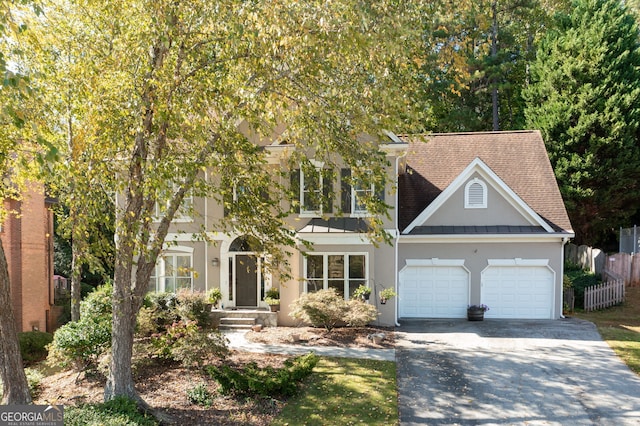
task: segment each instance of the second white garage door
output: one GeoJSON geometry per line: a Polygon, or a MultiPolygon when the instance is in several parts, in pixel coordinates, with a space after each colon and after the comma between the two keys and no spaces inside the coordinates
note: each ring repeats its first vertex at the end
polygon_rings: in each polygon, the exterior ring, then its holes
{"type": "Polygon", "coordinates": [[[553,293],[554,273],[545,266],[520,266],[489,266],[482,274],[482,290],[481,299],[483,303],[489,306],[490,310],[485,313],[485,318],[549,319],[553,317],[553,293]]]}
{"type": "Polygon", "coordinates": [[[399,295],[399,318],[465,318],[469,297],[469,276],[467,270],[460,266],[408,265],[400,272],[399,295]]]}

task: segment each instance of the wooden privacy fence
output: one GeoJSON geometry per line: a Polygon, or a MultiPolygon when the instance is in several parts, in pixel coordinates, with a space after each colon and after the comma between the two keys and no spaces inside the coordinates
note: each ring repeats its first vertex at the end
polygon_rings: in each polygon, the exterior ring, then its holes
{"type": "Polygon", "coordinates": [[[629,286],[640,285],[640,254],[617,253],[611,255],[607,255],[600,250],[586,246],[578,246],[568,243],[565,247],[565,260],[592,272],[606,280],[612,279],[615,280],[622,279],[629,286]]]}
{"type": "Polygon", "coordinates": [[[597,285],[585,288],[584,299],[584,308],[587,312],[599,309],[603,309],[623,302],[625,295],[625,284],[623,280],[616,280],[607,282],[597,285]]]}

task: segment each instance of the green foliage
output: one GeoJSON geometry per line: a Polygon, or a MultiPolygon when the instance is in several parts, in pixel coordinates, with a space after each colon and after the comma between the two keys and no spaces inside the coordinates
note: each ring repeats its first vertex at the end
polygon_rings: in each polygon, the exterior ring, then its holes
{"type": "Polygon", "coordinates": [[[138,313],[137,320],[137,332],[139,336],[149,336],[154,333],[158,333],[165,330],[166,327],[181,319],[177,311],[177,296],[173,293],[147,293],[143,302],[143,306],[138,313]]]}
{"type": "Polygon", "coordinates": [[[180,362],[183,366],[188,367],[195,366],[200,367],[208,360],[212,357],[223,359],[229,354],[228,343],[228,339],[221,333],[217,331],[209,332],[199,331],[195,333],[186,335],[175,342],[171,348],[171,355],[173,359],[180,362]]]}
{"type": "Polygon", "coordinates": [[[265,293],[265,298],[278,299],[280,299],[280,293],[278,288],[270,287],[265,293]]]}
{"type": "Polygon", "coordinates": [[[35,399],[38,395],[41,390],[42,381],[44,380],[44,375],[39,371],[35,369],[31,368],[25,368],[25,373],[27,381],[31,396],[35,399]]]}
{"type": "Polygon", "coordinates": [[[346,315],[349,309],[348,303],[338,294],[334,288],[330,288],[315,292],[303,294],[300,298],[296,299],[291,306],[291,311],[289,314],[292,318],[300,320],[310,324],[315,327],[323,327],[328,330],[332,329],[337,325],[343,322],[346,315]]]}
{"type": "Polygon", "coordinates": [[[584,308],[584,292],[587,287],[593,286],[599,284],[599,278],[593,273],[580,269],[576,270],[570,270],[566,272],[563,278],[563,285],[566,285],[567,280],[570,284],[570,286],[574,288],[576,307],[584,308]]]}
{"type": "Polygon", "coordinates": [[[176,312],[182,320],[187,320],[196,321],[200,327],[208,327],[211,323],[210,311],[207,308],[208,300],[204,293],[200,292],[193,292],[190,290],[183,289],[178,292],[177,297],[177,301],[176,312]]]}
{"type": "Polygon", "coordinates": [[[189,367],[195,365],[200,366],[210,357],[214,356],[220,358],[224,358],[228,353],[228,341],[222,333],[218,332],[203,332],[195,321],[181,320],[167,327],[165,333],[157,333],[151,336],[151,341],[154,351],[152,355],[164,360],[173,360],[181,362],[184,366],[189,367]]]}
{"type": "Polygon", "coordinates": [[[52,343],[48,347],[49,352],[48,362],[65,367],[70,366],[82,369],[96,366],[98,359],[111,345],[111,299],[112,287],[109,283],[99,287],[88,295],[80,304],[81,319],[79,321],[67,323],[55,332],[52,343]]]}
{"type": "Polygon", "coordinates": [[[265,293],[264,302],[271,306],[274,305],[279,305],[280,303],[280,293],[278,288],[270,287],[265,293]]]}
{"type": "Polygon", "coordinates": [[[40,361],[46,358],[48,353],[46,346],[50,344],[53,339],[53,335],[49,333],[38,331],[32,331],[30,332],[24,332],[18,333],[19,342],[22,359],[27,363],[40,361]]]}
{"type": "Polygon", "coordinates": [[[354,291],[353,296],[355,298],[364,298],[370,295],[372,291],[373,290],[369,287],[364,285],[361,285],[354,291]]]}
{"type": "Polygon", "coordinates": [[[278,369],[271,367],[259,368],[256,363],[250,363],[241,370],[224,365],[217,367],[212,365],[205,367],[206,372],[219,383],[223,394],[271,396],[275,394],[289,396],[294,395],[297,390],[297,383],[310,375],[320,358],[312,352],[305,355],[295,357],[286,361],[284,367],[278,369]]]}
{"type": "Polygon", "coordinates": [[[343,324],[354,327],[361,327],[375,320],[378,314],[376,309],[373,305],[369,305],[356,297],[347,302],[332,288],[329,289],[301,295],[291,306],[291,312],[288,314],[293,318],[308,323],[315,327],[322,327],[330,331],[338,325],[343,324]]]}
{"type": "Polygon", "coordinates": [[[190,403],[206,407],[210,407],[213,402],[212,394],[208,389],[205,383],[201,383],[187,390],[187,398],[190,403]]]}
{"type": "Polygon", "coordinates": [[[90,404],[77,407],[70,406],[65,408],[64,416],[65,425],[72,426],[155,426],[159,424],[152,416],[139,412],[137,408],[136,402],[124,397],[118,397],[101,404],[90,404]]]}
{"type": "Polygon", "coordinates": [[[349,327],[362,327],[376,320],[378,313],[377,309],[374,306],[364,302],[359,299],[352,299],[348,301],[348,309],[344,318],[344,320],[349,327]]]}
{"type": "Polygon", "coordinates": [[[383,299],[386,301],[391,299],[392,298],[397,296],[396,291],[395,293],[394,289],[389,287],[390,288],[384,288],[379,294],[380,299],[383,300],[383,299]]]}
{"type": "Polygon", "coordinates": [[[208,298],[208,302],[214,305],[216,307],[222,298],[222,293],[220,288],[216,287],[214,287],[209,290],[207,294],[208,298]]]}
{"type": "Polygon", "coordinates": [[[640,181],[637,174],[640,169],[640,146],[638,142],[640,131],[640,49],[637,21],[619,0],[576,0],[570,13],[559,15],[556,30],[549,32],[539,45],[536,59],[531,66],[531,83],[525,92],[527,126],[541,130],[573,226],[576,231],[576,243],[603,247],[614,237],[619,226],[625,226],[640,206],[640,181]]]}

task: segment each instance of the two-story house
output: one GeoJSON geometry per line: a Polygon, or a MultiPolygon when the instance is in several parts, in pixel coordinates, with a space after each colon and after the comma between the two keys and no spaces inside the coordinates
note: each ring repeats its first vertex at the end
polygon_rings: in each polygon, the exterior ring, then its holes
{"type": "MultiPolygon", "coordinates": [[[[293,325],[294,321],[288,316],[289,305],[303,293],[331,287],[348,299],[361,283],[372,288],[373,296],[369,302],[377,305],[380,312],[379,324],[392,325],[405,318],[464,318],[468,304],[489,304],[488,318],[559,318],[562,314],[563,245],[574,235],[540,133],[536,131],[515,131],[432,135],[401,137],[391,136],[378,147],[387,155],[389,180],[385,188],[365,187],[350,184],[349,168],[327,169],[323,163],[290,172],[292,200],[283,200],[295,207],[287,221],[295,229],[297,238],[314,244],[309,252],[301,243],[288,259],[292,278],[281,282],[260,267],[264,259],[249,235],[237,235],[210,228],[210,221],[225,214],[224,205],[212,199],[187,199],[200,214],[195,218],[180,216],[166,239],[173,242],[162,255],[150,284],[151,291],[174,291],[181,288],[204,291],[217,286],[223,291],[223,308],[250,308],[267,307],[262,300],[266,289],[278,286],[281,294],[281,309],[278,315],[279,324],[293,325]],[[392,208],[390,218],[383,218],[383,227],[390,236],[390,244],[374,244],[365,235],[368,212],[360,201],[365,193],[376,193],[392,208]],[[383,288],[394,288],[399,296],[383,306],[377,296],[383,288]],[[214,242],[193,241],[189,233],[203,226],[214,242]],[[319,191],[329,195],[329,203],[318,202],[319,191]]],[[[287,150],[285,145],[273,145],[272,164],[278,165],[287,150]]]]}

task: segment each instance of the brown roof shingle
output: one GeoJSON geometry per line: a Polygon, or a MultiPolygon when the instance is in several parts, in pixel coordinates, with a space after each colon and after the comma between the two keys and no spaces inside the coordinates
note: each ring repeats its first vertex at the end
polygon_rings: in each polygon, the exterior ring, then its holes
{"type": "Polygon", "coordinates": [[[556,232],[573,232],[540,132],[536,131],[507,131],[499,132],[463,133],[416,135],[405,137],[409,145],[406,161],[408,170],[399,176],[399,213],[400,229],[404,230],[475,158],[479,158],[496,174],[531,208],[545,220],[556,232]]]}

